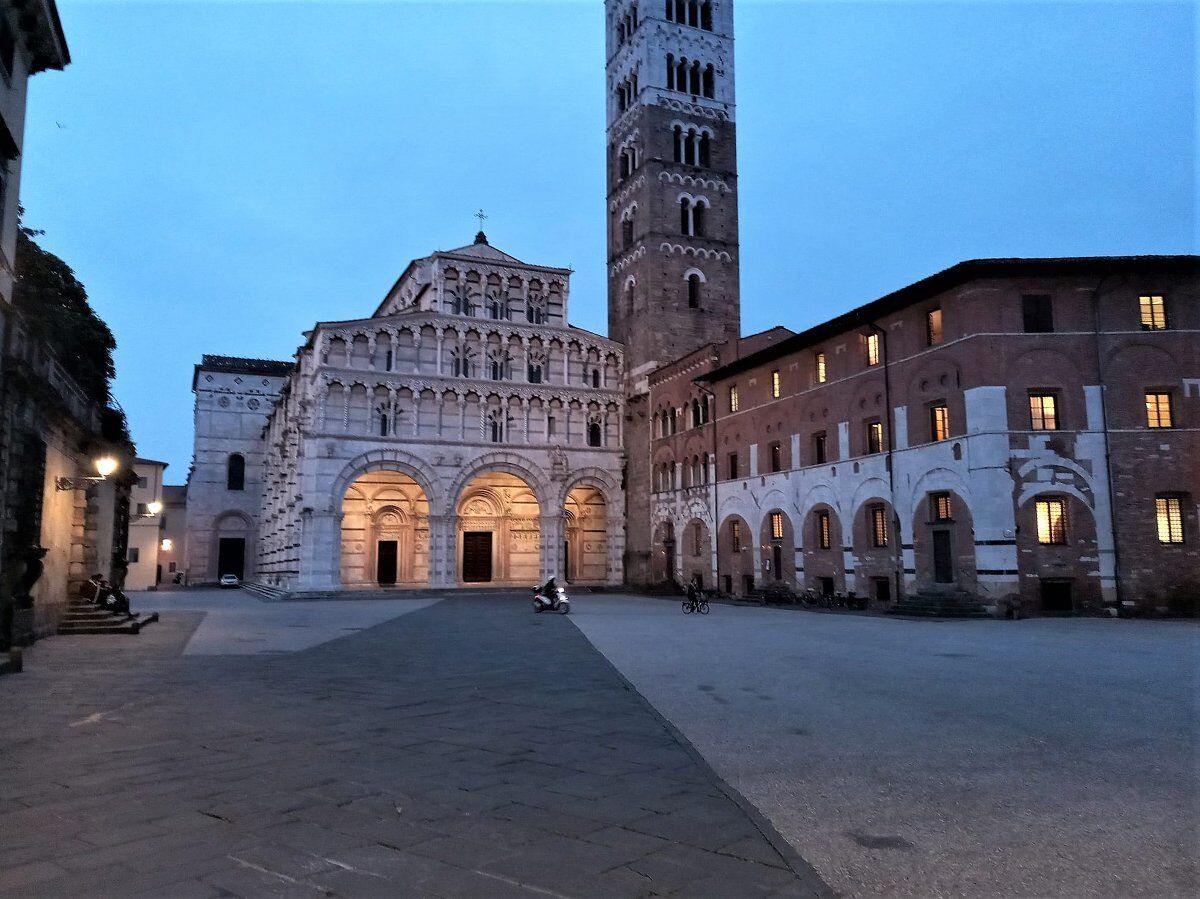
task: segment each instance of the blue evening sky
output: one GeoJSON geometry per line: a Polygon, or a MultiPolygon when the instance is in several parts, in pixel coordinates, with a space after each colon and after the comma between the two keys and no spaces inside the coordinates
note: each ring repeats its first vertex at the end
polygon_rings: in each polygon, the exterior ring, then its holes
{"type": "MultiPolygon", "coordinates": [[[[74,267],[119,340],[117,390],[142,455],[170,462],[168,481],[183,482],[192,451],[191,367],[203,352],[287,359],[313,322],[368,316],[410,258],[471,242],[483,206],[492,243],[527,261],[572,267],[572,322],[606,331],[603,6],[600,0],[545,2],[58,2],[74,60],[65,72],[40,74],[31,85],[22,191],[28,225],[46,229],[44,244],[74,267]]],[[[964,259],[973,257],[1196,252],[1196,8],[1192,3],[737,2],[736,40],[741,201],[743,330],[808,326],[964,259]]]]}

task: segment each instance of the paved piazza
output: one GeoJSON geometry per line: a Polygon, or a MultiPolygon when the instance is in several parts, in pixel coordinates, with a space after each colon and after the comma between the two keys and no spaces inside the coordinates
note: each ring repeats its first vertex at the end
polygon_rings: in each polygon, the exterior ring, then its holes
{"type": "Polygon", "coordinates": [[[922,622],[716,605],[709,617],[683,616],[673,601],[579,594],[569,617],[530,614],[523,594],[423,594],[413,598],[264,603],[241,591],[166,591],[138,596],[134,607],[162,610],[164,620],[136,637],[53,637],[28,651],[26,673],[0,680],[0,896],[776,896],[856,895],[1081,896],[1186,895],[1195,891],[1197,628],[1191,624],[1084,620],[922,622]]]}

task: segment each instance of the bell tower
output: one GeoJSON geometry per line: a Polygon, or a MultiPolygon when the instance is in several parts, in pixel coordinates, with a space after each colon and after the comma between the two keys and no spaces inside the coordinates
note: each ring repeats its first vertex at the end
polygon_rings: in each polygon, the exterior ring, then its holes
{"type": "Polygon", "coordinates": [[[607,219],[609,337],[625,344],[626,403],[625,442],[626,535],[625,582],[639,586],[650,581],[651,410],[647,409],[649,371],[706,345],[740,338],[740,310],[733,23],[733,0],[606,0],[607,219]]]}
{"type": "Polygon", "coordinates": [[[634,373],[647,363],[663,364],[703,345],[740,337],[737,183],[732,0],[607,0],[607,175],[609,336],[626,345],[626,371],[634,373]]]}

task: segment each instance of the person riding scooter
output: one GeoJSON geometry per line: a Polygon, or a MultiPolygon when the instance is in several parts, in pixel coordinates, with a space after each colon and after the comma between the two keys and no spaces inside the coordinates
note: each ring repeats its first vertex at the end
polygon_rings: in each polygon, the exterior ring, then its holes
{"type": "Polygon", "coordinates": [[[569,610],[570,603],[562,589],[557,586],[555,577],[551,576],[547,582],[540,587],[535,587],[533,593],[533,605],[535,613],[545,610],[555,610],[565,615],[569,610]]]}

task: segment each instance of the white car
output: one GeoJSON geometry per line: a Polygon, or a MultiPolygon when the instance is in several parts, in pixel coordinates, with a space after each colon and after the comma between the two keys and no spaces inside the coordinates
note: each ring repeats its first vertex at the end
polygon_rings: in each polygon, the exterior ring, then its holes
{"type": "Polygon", "coordinates": [[[233,574],[225,574],[220,576],[219,581],[220,588],[231,588],[238,587],[240,584],[239,578],[233,574]]]}

